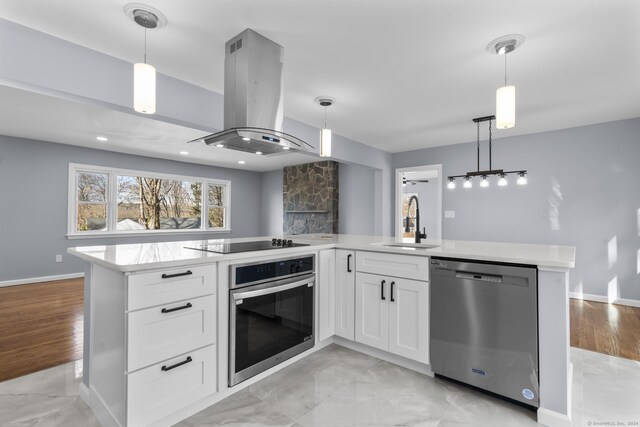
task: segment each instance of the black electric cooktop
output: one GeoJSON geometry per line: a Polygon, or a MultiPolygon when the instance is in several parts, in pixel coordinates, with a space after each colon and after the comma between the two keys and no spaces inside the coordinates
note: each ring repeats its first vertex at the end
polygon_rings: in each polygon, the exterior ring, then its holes
{"type": "Polygon", "coordinates": [[[210,243],[204,244],[198,247],[184,247],[190,249],[225,254],[232,253],[256,251],[292,247],[309,246],[309,244],[295,243],[291,240],[275,238],[271,240],[242,242],[226,243],[210,243]]]}

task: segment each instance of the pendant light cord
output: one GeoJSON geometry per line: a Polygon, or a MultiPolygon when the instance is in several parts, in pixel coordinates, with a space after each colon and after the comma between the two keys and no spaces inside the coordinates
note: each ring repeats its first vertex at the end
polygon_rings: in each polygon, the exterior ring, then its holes
{"type": "Polygon", "coordinates": [[[504,56],[504,76],[505,82],[504,86],[507,86],[507,54],[505,51],[504,56]]]}
{"type": "Polygon", "coordinates": [[[145,26],[144,31],[144,62],[146,65],[147,61],[147,29],[145,26]]]}
{"type": "Polygon", "coordinates": [[[326,122],[327,124],[327,107],[325,104],[324,109],[324,129],[328,128],[327,127],[326,122]]]}
{"type": "Polygon", "coordinates": [[[477,122],[477,171],[480,171],[480,122],[477,122]]]}

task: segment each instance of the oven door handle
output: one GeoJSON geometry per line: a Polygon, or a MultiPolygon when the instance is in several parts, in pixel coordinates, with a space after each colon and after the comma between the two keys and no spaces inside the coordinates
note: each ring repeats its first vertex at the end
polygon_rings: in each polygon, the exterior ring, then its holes
{"type": "Polygon", "coordinates": [[[291,283],[280,285],[281,286],[270,287],[258,290],[241,292],[232,292],[232,297],[236,300],[248,298],[256,297],[279,292],[294,288],[299,287],[304,285],[313,286],[315,279],[307,280],[302,280],[291,283]]]}

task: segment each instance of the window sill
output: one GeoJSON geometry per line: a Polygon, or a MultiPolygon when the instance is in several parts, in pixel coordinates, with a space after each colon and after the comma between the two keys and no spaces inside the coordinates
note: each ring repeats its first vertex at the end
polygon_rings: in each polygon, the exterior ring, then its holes
{"type": "Polygon", "coordinates": [[[122,232],[100,233],[74,234],[67,234],[67,240],[84,239],[113,238],[130,237],[154,236],[165,235],[183,235],[206,234],[211,234],[230,233],[232,229],[220,229],[216,230],[192,230],[188,231],[180,230],[160,230],[141,232],[122,232]]]}

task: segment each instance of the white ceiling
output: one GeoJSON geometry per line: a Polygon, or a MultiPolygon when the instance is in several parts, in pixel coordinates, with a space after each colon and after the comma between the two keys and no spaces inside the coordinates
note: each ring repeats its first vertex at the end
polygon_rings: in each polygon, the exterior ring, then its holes
{"type": "Polygon", "coordinates": [[[203,136],[203,131],[188,128],[156,120],[152,120],[128,113],[99,106],[36,93],[0,85],[0,129],[2,134],[12,136],[82,146],[97,149],[176,160],[187,162],[255,171],[267,171],[279,169],[285,166],[316,161],[316,157],[299,153],[291,153],[280,156],[262,156],[212,147],[200,142],[186,143],[203,136]],[[96,140],[96,136],[108,137],[107,143],[96,140]],[[245,161],[242,165],[238,164],[239,160],[245,161]],[[184,156],[181,151],[189,153],[184,156]]]}
{"type": "MultiPolygon", "coordinates": [[[[514,129],[499,131],[494,137],[511,136],[640,116],[640,0],[493,0],[489,1],[457,0],[269,0],[143,0],[168,16],[168,26],[148,33],[148,60],[158,71],[221,93],[223,88],[224,41],[250,27],[285,47],[285,116],[316,126],[322,125],[322,109],[313,102],[317,95],[331,95],[338,100],[328,111],[328,123],[335,133],[390,152],[396,152],[475,140],[475,127],[470,118],[495,113],[495,90],[503,81],[503,58],[486,52],[486,45],[496,37],[517,32],[527,37],[522,47],[509,55],[509,81],[517,86],[517,123],[514,129]]],[[[2,17],[131,62],[139,62],[143,52],[142,30],[126,17],[122,9],[127,0],[1,0],[0,13],[2,17]]]]}

